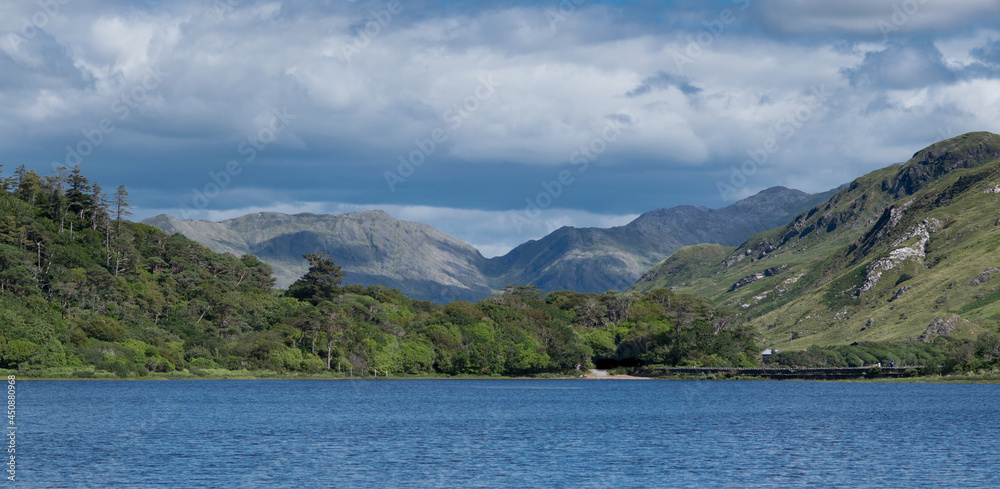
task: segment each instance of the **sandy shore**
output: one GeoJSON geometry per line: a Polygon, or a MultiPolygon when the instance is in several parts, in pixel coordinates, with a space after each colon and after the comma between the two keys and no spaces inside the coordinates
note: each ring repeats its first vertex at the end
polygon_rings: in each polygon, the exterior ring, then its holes
{"type": "Polygon", "coordinates": [[[584,376],[585,379],[593,379],[632,380],[652,380],[646,377],[642,377],[627,375],[612,375],[606,370],[591,369],[590,373],[584,376]]]}

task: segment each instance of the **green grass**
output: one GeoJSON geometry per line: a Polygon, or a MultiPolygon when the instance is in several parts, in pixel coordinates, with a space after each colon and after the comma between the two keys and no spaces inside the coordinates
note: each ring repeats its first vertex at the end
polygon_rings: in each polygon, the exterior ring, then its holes
{"type": "Polygon", "coordinates": [[[939,143],[922,151],[904,165],[885,168],[859,178],[849,187],[785,226],[755,236],[729,254],[730,266],[726,266],[726,257],[716,257],[716,266],[703,266],[695,252],[668,258],[658,266],[681,270],[681,274],[663,273],[633,288],[641,291],[660,286],[709,298],[738,310],[760,333],[767,347],[803,349],[813,345],[824,346],[863,341],[909,341],[918,337],[935,318],[958,314],[967,320],[952,337],[973,338],[984,330],[996,330],[1000,313],[1000,276],[974,287],[969,282],[988,267],[1000,268],[1000,227],[995,225],[1000,213],[1000,194],[984,192],[1000,183],[1000,161],[982,156],[996,153],[1000,142],[995,134],[973,133],[939,143]],[[917,238],[902,239],[914,226],[939,222],[941,229],[931,235],[924,260],[909,260],[884,273],[875,288],[855,298],[854,292],[865,282],[865,267],[876,259],[888,257],[891,250],[917,243],[917,238]],[[729,293],[736,281],[765,269],[785,265],[784,271],[729,293]],[[916,192],[896,198],[891,189],[908,176],[917,175],[916,192]],[[888,207],[907,207],[897,225],[876,227],[888,207]],[[896,300],[888,301],[903,285],[911,288],[896,300]],[[798,277],[793,285],[784,281],[798,277]]]}

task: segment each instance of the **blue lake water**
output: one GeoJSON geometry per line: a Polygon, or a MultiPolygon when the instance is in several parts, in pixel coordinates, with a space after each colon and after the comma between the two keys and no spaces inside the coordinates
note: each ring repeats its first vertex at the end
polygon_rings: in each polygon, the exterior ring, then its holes
{"type": "Polygon", "coordinates": [[[17,383],[17,477],[20,487],[566,487],[1000,487],[1000,385],[588,380],[490,380],[198,381],[37,381],[17,383]]]}

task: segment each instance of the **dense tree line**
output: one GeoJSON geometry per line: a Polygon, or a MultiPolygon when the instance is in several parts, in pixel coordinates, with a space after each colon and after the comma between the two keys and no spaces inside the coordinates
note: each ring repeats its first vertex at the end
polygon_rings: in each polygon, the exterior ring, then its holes
{"type": "Polygon", "coordinates": [[[218,254],[178,234],[168,235],[153,227],[128,221],[132,209],[127,189],[119,186],[110,197],[78,169],[60,168],[44,177],[22,166],[0,182],[0,368],[34,371],[56,367],[75,367],[82,372],[107,371],[123,377],[188,369],[194,372],[215,368],[317,373],[322,371],[467,374],[524,374],[572,371],[590,366],[596,358],[650,363],[753,364],[758,353],[752,331],[706,301],[659,290],[642,296],[611,292],[599,295],[560,292],[543,295],[533,287],[511,287],[479,303],[458,302],[442,305],[413,300],[394,289],[341,284],[341,269],[322,253],[307,256],[310,271],[286,291],[275,290],[270,267],[251,255],[218,254]]]}

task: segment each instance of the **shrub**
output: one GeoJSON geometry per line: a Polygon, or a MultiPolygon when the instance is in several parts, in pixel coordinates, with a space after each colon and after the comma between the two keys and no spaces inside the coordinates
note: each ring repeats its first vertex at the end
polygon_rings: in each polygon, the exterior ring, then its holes
{"type": "Polygon", "coordinates": [[[42,349],[33,342],[25,340],[15,339],[0,345],[0,368],[21,368],[22,365],[37,364],[41,363],[42,349]]]}
{"type": "Polygon", "coordinates": [[[191,367],[192,371],[196,368],[219,368],[219,365],[213,360],[206,358],[195,358],[190,360],[189,364],[191,367]]]}
{"type": "Polygon", "coordinates": [[[128,334],[124,327],[115,320],[111,318],[105,318],[92,318],[81,323],[80,327],[85,332],[88,337],[109,342],[122,342],[128,338],[128,334]]]}

